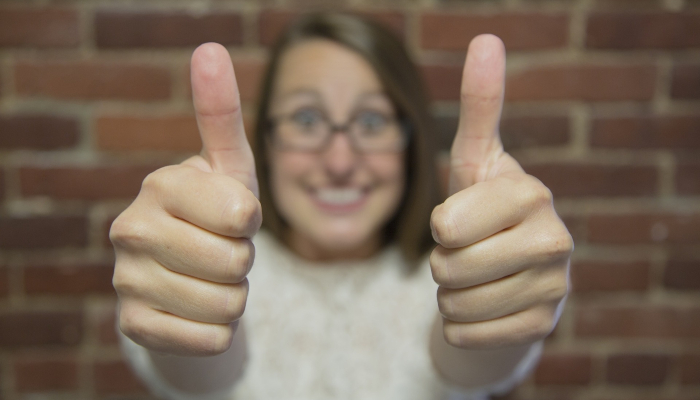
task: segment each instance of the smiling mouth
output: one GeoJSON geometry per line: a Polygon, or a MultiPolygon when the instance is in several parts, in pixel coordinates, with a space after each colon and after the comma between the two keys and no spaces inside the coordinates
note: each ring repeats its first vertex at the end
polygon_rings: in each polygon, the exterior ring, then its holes
{"type": "Polygon", "coordinates": [[[355,211],[363,206],[369,194],[369,190],[365,190],[358,188],[321,188],[311,192],[315,204],[320,208],[325,211],[333,213],[346,213],[355,211]]]}

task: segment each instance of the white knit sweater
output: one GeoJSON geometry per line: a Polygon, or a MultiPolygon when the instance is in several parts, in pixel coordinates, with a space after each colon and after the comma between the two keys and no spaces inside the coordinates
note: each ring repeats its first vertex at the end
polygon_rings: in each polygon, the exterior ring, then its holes
{"type": "MultiPolygon", "coordinates": [[[[413,275],[408,273],[400,253],[396,247],[389,247],[374,258],[360,262],[313,263],[300,259],[262,230],[255,238],[256,260],[249,277],[250,290],[242,325],[247,333],[248,359],[243,376],[230,391],[205,397],[211,399],[234,399],[259,400],[284,399],[323,400],[334,399],[391,400],[486,399],[488,395],[507,391],[523,379],[536,364],[541,353],[541,344],[534,344],[512,376],[496,385],[476,391],[466,392],[448,385],[436,374],[428,350],[430,328],[437,313],[436,288],[426,261],[413,275]]],[[[202,400],[204,396],[185,393],[174,388],[158,375],[152,364],[147,351],[121,334],[123,351],[137,373],[155,394],[174,400],[202,400]]]]}

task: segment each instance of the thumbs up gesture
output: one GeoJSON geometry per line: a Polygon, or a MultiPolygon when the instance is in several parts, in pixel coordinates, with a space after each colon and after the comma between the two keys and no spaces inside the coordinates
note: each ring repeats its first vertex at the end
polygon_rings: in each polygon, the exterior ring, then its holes
{"type": "Polygon", "coordinates": [[[192,157],[179,165],[165,167],[154,172],[145,179],[138,197],[113,223],[110,234],[115,250],[116,258],[113,282],[119,297],[119,326],[123,333],[137,343],[152,350],[179,355],[212,355],[224,352],[230,345],[239,319],[243,313],[248,293],[247,275],[253,263],[254,249],[251,239],[260,228],[262,216],[253,156],[245,135],[236,80],[228,52],[219,44],[207,43],[196,49],[191,60],[191,76],[195,110],[203,147],[201,155],[192,157]]]}
{"type": "Polygon", "coordinates": [[[547,336],[555,326],[568,290],[569,259],[573,248],[573,239],[554,210],[551,192],[537,179],[525,173],[517,161],[504,151],[498,131],[505,83],[505,49],[500,39],[492,35],[480,35],[470,43],[462,79],[460,118],[457,132],[451,151],[450,176],[450,195],[444,203],[437,206],[431,215],[431,226],[437,246],[430,256],[432,275],[438,286],[438,305],[443,318],[443,331],[446,341],[453,346],[465,349],[487,349],[532,343],[547,336]]]}

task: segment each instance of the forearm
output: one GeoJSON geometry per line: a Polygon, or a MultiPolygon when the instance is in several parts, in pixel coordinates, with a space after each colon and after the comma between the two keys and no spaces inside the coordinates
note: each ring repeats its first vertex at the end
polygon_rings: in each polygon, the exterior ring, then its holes
{"type": "Polygon", "coordinates": [[[247,349],[244,328],[240,324],[230,347],[226,352],[215,356],[203,357],[192,357],[171,355],[155,352],[139,346],[142,354],[128,354],[131,361],[143,380],[156,392],[165,390],[169,391],[173,389],[185,395],[192,395],[194,399],[202,396],[208,398],[207,395],[226,392],[231,389],[240,378],[243,372],[247,358],[247,349]],[[141,356],[146,360],[137,360],[141,356]]]}
{"type": "Polygon", "coordinates": [[[513,375],[516,368],[531,349],[532,344],[523,345],[491,350],[466,350],[453,347],[444,340],[442,325],[442,318],[438,315],[433,324],[430,341],[430,353],[434,366],[439,374],[449,382],[468,390],[488,387],[503,381],[513,375]]]}

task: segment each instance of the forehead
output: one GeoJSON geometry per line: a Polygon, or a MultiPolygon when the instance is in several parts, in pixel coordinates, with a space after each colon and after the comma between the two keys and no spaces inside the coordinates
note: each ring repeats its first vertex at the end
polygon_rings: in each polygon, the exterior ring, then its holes
{"type": "Polygon", "coordinates": [[[342,103],[346,101],[350,101],[367,92],[382,92],[382,85],[372,66],[361,56],[355,52],[341,45],[329,40],[319,39],[311,39],[299,43],[286,50],[281,59],[275,80],[274,97],[283,96],[292,92],[308,90],[316,91],[323,100],[342,103]]]}

